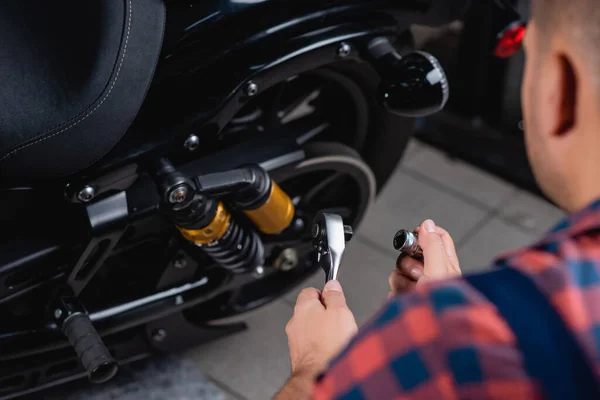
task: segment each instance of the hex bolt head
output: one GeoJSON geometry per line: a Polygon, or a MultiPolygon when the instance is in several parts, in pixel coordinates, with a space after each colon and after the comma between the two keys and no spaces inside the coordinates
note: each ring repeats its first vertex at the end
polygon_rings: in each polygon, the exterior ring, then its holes
{"type": "Polygon", "coordinates": [[[189,151],[191,152],[196,150],[199,146],[200,142],[200,140],[198,136],[194,134],[192,134],[185,140],[184,144],[184,148],[189,151]]]}
{"type": "Polygon", "coordinates": [[[250,82],[247,82],[244,88],[244,92],[246,96],[251,97],[255,96],[258,93],[259,89],[258,85],[254,82],[252,81],[248,81],[250,82]]]}
{"type": "Polygon", "coordinates": [[[343,58],[347,57],[351,54],[352,50],[352,48],[348,43],[344,42],[342,42],[338,48],[337,51],[338,56],[342,57],[343,58]]]}
{"type": "Polygon", "coordinates": [[[278,269],[282,271],[289,271],[297,267],[299,262],[299,259],[297,250],[293,248],[288,248],[283,250],[274,262],[273,266],[278,269]]]}
{"type": "Polygon", "coordinates": [[[95,188],[89,185],[87,185],[82,189],[81,189],[77,195],[77,198],[82,202],[86,203],[90,201],[95,197],[96,193],[95,188]]]}
{"type": "Polygon", "coordinates": [[[265,268],[262,266],[257,266],[253,272],[253,276],[257,279],[258,279],[262,278],[265,274],[265,268]]]}
{"type": "Polygon", "coordinates": [[[186,200],[188,192],[187,188],[186,188],[182,186],[177,188],[170,192],[169,197],[169,202],[172,204],[181,203],[186,200]]]}
{"type": "Polygon", "coordinates": [[[300,231],[304,230],[305,226],[305,225],[304,221],[300,218],[296,218],[298,219],[295,219],[293,226],[296,231],[300,231]]]}
{"type": "Polygon", "coordinates": [[[184,258],[182,257],[175,260],[173,265],[175,268],[182,269],[186,267],[187,265],[187,260],[184,258]]]}
{"type": "Polygon", "coordinates": [[[156,330],[152,333],[152,340],[156,342],[161,342],[165,340],[167,336],[167,331],[164,329],[161,328],[156,330]]]}

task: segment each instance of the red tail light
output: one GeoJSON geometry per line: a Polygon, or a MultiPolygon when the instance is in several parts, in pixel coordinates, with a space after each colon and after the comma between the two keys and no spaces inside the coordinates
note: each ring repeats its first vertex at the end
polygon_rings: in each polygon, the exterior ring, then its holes
{"type": "Polygon", "coordinates": [[[511,24],[503,31],[498,36],[498,40],[494,51],[494,55],[500,58],[509,58],[522,48],[524,38],[526,31],[526,25],[522,22],[519,21],[511,24]]]}

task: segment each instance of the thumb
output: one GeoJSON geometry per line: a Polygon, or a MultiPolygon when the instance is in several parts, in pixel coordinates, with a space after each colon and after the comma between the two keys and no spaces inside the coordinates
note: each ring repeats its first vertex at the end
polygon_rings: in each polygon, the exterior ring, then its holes
{"type": "Polygon", "coordinates": [[[333,308],[338,308],[347,307],[345,296],[343,290],[338,280],[332,280],[327,282],[323,290],[322,295],[322,301],[326,309],[333,308]]]}
{"type": "Polygon", "coordinates": [[[431,277],[445,277],[447,268],[449,261],[443,239],[437,232],[435,223],[431,220],[427,220],[420,226],[419,233],[419,244],[423,251],[424,267],[424,275],[431,277]]]}

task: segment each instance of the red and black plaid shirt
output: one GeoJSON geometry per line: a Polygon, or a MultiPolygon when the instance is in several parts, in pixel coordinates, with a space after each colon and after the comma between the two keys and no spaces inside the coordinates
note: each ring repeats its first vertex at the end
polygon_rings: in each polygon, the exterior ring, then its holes
{"type": "MultiPolygon", "coordinates": [[[[522,399],[543,398],[542,388],[527,373],[513,333],[492,304],[463,280],[458,279],[438,283],[392,300],[364,327],[315,385],[314,398],[319,399],[504,399],[522,399]]],[[[600,375],[600,200],[584,210],[564,220],[543,239],[531,247],[508,254],[496,262],[495,267],[518,269],[531,277],[557,310],[589,356],[600,375]]],[[[543,335],[543,327],[531,326],[543,335]]]]}

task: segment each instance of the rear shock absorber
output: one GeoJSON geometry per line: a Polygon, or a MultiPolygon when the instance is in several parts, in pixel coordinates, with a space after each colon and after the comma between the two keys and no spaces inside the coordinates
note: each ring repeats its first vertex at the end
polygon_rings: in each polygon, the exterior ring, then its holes
{"type": "Polygon", "coordinates": [[[208,212],[200,222],[188,223],[180,221],[177,228],[185,238],[204,250],[215,262],[228,269],[241,272],[264,264],[264,249],[261,241],[256,232],[243,228],[237,223],[221,201],[209,199],[205,204],[204,211],[208,212]]]}
{"type": "Polygon", "coordinates": [[[155,168],[156,176],[163,199],[163,208],[168,216],[176,225],[183,237],[201,248],[215,261],[225,268],[238,272],[249,271],[264,264],[264,250],[262,242],[256,231],[243,227],[235,221],[228,207],[241,211],[265,234],[276,234],[286,229],[292,221],[295,211],[291,200],[276,183],[271,180],[267,172],[258,166],[253,165],[230,171],[200,176],[190,180],[175,170],[168,160],[160,159],[155,168]]]}

